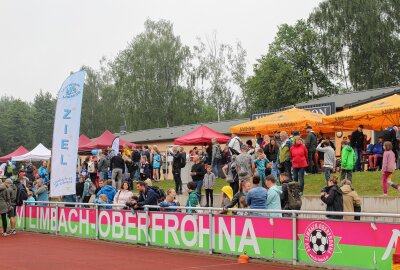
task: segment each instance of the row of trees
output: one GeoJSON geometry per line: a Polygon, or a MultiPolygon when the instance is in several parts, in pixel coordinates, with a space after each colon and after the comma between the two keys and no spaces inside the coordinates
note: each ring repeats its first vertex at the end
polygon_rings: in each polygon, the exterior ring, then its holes
{"type": "MultiPolygon", "coordinates": [[[[133,38],[126,48],[121,51],[115,59],[102,59],[100,68],[83,67],[88,73],[83,100],[81,131],[91,137],[97,136],[106,129],[117,132],[122,124],[129,130],[136,130],[244,117],[254,111],[279,108],[324,95],[395,85],[400,83],[400,27],[400,2],[391,0],[328,0],[319,4],[306,20],[300,20],[293,25],[281,24],[272,43],[253,67],[253,75],[246,78],[246,52],[239,42],[232,45],[219,43],[215,34],[203,41],[199,39],[196,46],[190,47],[182,43],[180,37],[174,34],[172,23],[164,20],[155,21],[147,20],[144,25],[144,31],[133,38]]],[[[7,128],[0,140],[0,153],[5,153],[21,143],[30,147],[41,141],[50,147],[54,113],[54,98],[41,92],[32,104],[6,97],[0,99],[0,110],[3,114],[1,126],[7,128]]]]}

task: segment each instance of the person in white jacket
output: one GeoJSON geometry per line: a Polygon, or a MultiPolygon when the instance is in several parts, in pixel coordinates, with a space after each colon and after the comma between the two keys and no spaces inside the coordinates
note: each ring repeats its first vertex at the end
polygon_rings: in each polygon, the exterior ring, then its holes
{"type": "Polygon", "coordinates": [[[330,142],[329,140],[324,140],[317,146],[316,150],[324,153],[324,166],[323,164],[326,183],[328,186],[328,182],[330,179],[331,174],[334,170],[336,166],[336,159],[335,150],[331,147],[330,142]]]}
{"type": "MultiPolygon", "coordinates": [[[[129,183],[126,181],[124,181],[120,189],[116,194],[114,197],[113,202],[113,204],[121,204],[125,205],[126,203],[131,201],[131,198],[133,195],[132,191],[129,190],[129,183]]],[[[124,208],[121,206],[114,206],[113,209],[120,210],[124,208]]]]}

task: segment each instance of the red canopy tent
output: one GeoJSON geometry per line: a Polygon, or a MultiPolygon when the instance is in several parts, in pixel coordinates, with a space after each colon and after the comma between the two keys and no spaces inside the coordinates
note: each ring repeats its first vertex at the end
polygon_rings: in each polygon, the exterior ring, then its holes
{"type": "Polygon", "coordinates": [[[219,143],[226,143],[230,138],[230,137],[215,131],[206,126],[202,125],[200,127],[174,140],[174,144],[179,145],[197,145],[206,144],[210,143],[212,138],[216,138],[219,143]]]}
{"type": "MultiPolygon", "coordinates": [[[[111,146],[113,141],[116,136],[112,133],[110,131],[106,130],[105,132],[95,139],[87,144],[83,145],[79,147],[79,151],[89,151],[95,149],[106,149],[111,146]]],[[[136,144],[134,144],[126,141],[120,138],[120,147],[118,148],[122,149],[124,144],[131,148],[136,144]]]]}
{"type": "Polygon", "coordinates": [[[23,155],[29,152],[25,147],[21,146],[19,146],[16,150],[11,153],[9,153],[9,154],[2,157],[0,157],[0,162],[4,162],[8,160],[11,160],[12,157],[17,156],[23,155]]]}
{"type": "Polygon", "coordinates": [[[79,147],[81,147],[92,142],[86,135],[82,134],[81,134],[79,138],[79,147]]]}

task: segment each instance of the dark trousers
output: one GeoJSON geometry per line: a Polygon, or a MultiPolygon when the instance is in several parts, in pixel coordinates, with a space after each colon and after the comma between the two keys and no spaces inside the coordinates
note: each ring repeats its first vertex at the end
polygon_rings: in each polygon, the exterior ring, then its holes
{"type": "Polygon", "coordinates": [[[292,176],[291,169],[292,167],[291,162],[292,161],[288,160],[286,161],[282,163],[281,162],[281,166],[280,171],[282,172],[286,172],[288,174],[290,182],[291,180],[292,182],[292,176]]]}
{"type": "Polygon", "coordinates": [[[211,189],[205,189],[206,197],[206,207],[211,206],[209,207],[213,207],[213,190],[211,189]],[[211,201],[211,205],[210,203],[211,201]]]}
{"type": "Polygon", "coordinates": [[[182,193],[182,185],[181,174],[181,170],[179,169],[175,169],[173,172],[173,176],[175,183],[175,190],[178,194],[181,193],[182,193]]]}
{"type": "Polygon", "coordinates": [[[2,214],[1,215],[3,230],[3,233],[6,233],[7,231],[7,213],[4,213],[2,214]]]}
{"type": "Polygon", "coordinates": [[[307,168],[308,173],[312,173],[313,174],[318,172],[318,168],[316,163],[315,165],[315,151],[309,151],[308,149],[308,157],[307,161],[308,165],[308,170],[307,168]]]}
{"type": "Polygon", "coordinates": [[[96,181],[97,175],[96,171],[95,173],[90,173],[89,175],[92,182],[93,183],[97,182],[96,181]]]}
{"type": "Polygon", "coordinates": [[[235,182],[230,183],[230,185],[233,190],[233,194],[236,194],[239,190],[239,182],[237,181],[233,181],[235,182]]]}

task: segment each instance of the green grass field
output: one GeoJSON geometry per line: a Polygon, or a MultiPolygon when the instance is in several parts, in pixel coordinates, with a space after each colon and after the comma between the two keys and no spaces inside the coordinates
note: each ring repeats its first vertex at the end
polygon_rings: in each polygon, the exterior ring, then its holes
{"type": "MultiPolygon", "coordinates": [[[[381,180],[381,172],[359,172],[357,173],[353,173],[353,185],[358,194],[362,196],[382,196],[383,194],[381,180]]],[[[305,195],[315,195],[320,194],[321,189],[325,186],[324,174],[317,174],[315,175],[309,175],[305,176],[305,195]]],[[[164,180],[154,184],[164,189],[165,191],[170,188],[174,188],[175,185],[173,180],[164,180]]],[[[217,179],[215,189],[215,193],[219,193],[222,187],[228,183],[223,179],[217,179]]],[[[400,192],[395,190],[389,186],[388,189],[388,196],[400,196],[400,192]]],[[[393,175],[392,180],[393,182],[400,183],[400,172],[398,169],[393,175]]],[[[340,174],[335,174],[339,177],[340,177],[340,174]]]]}

